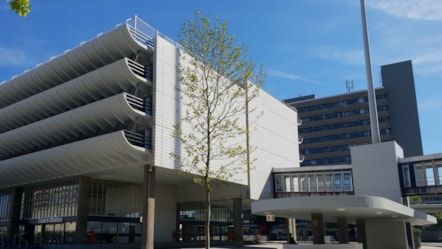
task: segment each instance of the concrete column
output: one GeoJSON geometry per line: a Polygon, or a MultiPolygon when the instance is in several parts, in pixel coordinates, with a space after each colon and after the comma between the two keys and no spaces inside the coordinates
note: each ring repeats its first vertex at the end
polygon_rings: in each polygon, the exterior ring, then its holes
{"type": "Polygon", "coordinates": [[[180,236],[180,222],[181,218],[180,213],[180,205],[181,204],[177,203],[176,208],[176,213],[175,230],[176,231],[175,234],[176,234],[175,239],[176,243],[177,242],[181,241],[179,240],[180,236]]]}
{"type": "Polygon", "coordinates": [[[23,191],[23,190],[24,189],[16,187],[12,189],[11,194],[11,204],[9,212],[8,236],[9,243],[13,243],[14,235],[19,233],[19,223],[20,219],[21,203],[23,191]]]}
{"type": "Polygon", "coordinates": [[[363,244],[363,249],[367,249],[366,234],[365,224],[365,220],[359,219],[356,221],[357,225],[357,230],[358,242],[363,244]]]}
{"type": "MultiPolygon", "coordinates": [[[[292,218],[287,218],[287,226],[289,236],[291,234],[292,234],[293,239],[296,241],[297,241],[296,224],[296,219],[292,218]]],[[[289,242],[289,237],[288,235],[287,241],[288,240],[287,242],[289,242]]]]}
{"type": "Polygon", "coordinates": [[[143,209],[142,213],[143,217],[142,224],[142,242],[141,249],[154,249],[154,227],[155,205],[155,167],[151,165],[145,165],[144,168],[143,200],[145,200],[143,203],[143,209]]]}
{"type": "Polygon", "coordinates": [[[406,233],[408,245],[410,248],[414,248],[415,246],[415,239],[413,229],[413,227],[410,222],[406,222],[405,225],[406,229],[406,233]]]}
{"type": "Polygon", "coordinates": [[[348,244],[349,242],[348,225],[347,218],[343,217],[338,217],[337,220],[338,233],[339,241],[340,244],[348,244]]]}
{"type": "Polygon", "coordinates": [[[405,223],[404,221],[396,221],[385,219],[381,219],[377,220],[366,220],[365,223],[367,247],[367,249],[382,249],[409,248],[407,239],[405,223]]]}
{"type": "Polygon", "coordinates": [[[243,230],[243,217],[242,210],[243,212],[242,201],[242,197],[238,197],[240,198],[234,198],[233,201],[233,214],[234,234],[234,243],[235,247],[243,247],[244,245],[243,230]]]}
{"type": "Polygon", "coordinates": [[[86,243],[87,239],[87,220],[88,212],[89,194],[91,183],[91,178],[84,176],[79,176],[79,183],[78,200],[77,209],[76,228],[75,237],[75,242],[80,243],[86,243]]]}
{"type": "Polygon", "coordinates": [[[323,215],[320,213],[313,213],[311,216],[311,223],[313,239],[313,244],[325,244],[324,236],[325,234],[325,228],[323,220],[323,215]]]}

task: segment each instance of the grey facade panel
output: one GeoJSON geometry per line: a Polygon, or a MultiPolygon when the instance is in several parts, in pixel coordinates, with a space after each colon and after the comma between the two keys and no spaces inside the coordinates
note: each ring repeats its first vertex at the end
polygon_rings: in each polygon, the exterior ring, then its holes
{"type": "Polygon", "coordinates": [[[390,121],[392,125],[392,135],[397,142],[404,150],[405,157],[422,155],[423,153],[417,105],[414,78],[411,60],[382,66],[381,71],[383,86],[388,90],[389,110],[391,114],[390,121]]]}

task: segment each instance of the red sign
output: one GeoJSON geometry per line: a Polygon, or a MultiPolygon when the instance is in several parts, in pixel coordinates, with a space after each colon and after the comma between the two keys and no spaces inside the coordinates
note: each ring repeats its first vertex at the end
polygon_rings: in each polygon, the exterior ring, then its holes
{"type": "Polygon", "coordinates": [[[266,221],[269,222],[274,222],[275,220],[275,215],[271,215],[270,214],[266,215],[266,221]]]}

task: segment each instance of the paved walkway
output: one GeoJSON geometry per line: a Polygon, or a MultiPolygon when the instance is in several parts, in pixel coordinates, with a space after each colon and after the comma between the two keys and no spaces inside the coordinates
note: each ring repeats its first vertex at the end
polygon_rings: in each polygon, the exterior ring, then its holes
{"type": "Polygon", "coordinates": [[[441,249],[442,247],[442,243],[427,243],[423,242],[422,245],[421,249],[441,249]]]}
{"type": "MultiPolygon", "coordinates": [[[[246,245],[242,248],[235,247],[230,245],[220,246],[221,245],[215,246],[211,246],[212,249],[227,249],[225,248],[234,249],[255,249],[253,248],[260,249],[282,249],[284,243],[280,242],[261,242],[263,243],[246,245]]],[[[442,243],[429,243],[423,242],[421,247],[418,249],[442,249],[442,243]]],[[[200,248],[185,248],[188,249],[202,249],[200,248]]]]}

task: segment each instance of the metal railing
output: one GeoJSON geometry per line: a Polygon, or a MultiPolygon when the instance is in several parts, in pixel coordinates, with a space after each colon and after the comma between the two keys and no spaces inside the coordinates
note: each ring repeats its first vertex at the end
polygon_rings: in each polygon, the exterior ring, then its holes
{"type": "Polygon", "coordinates": [[[130,106],[135,109],[146,113],[148,115],[152,115],[152,102],[148,100],[149,99],[144,100],[141,98],[127,93],[126,98],[130,106]]]}
{"type": "Polygon", "coordinates": [[[136,16],[134,18],[130,18],[126,20],[127,25],[129,26],[129,30],[132,35],[136,41],[140,42],[149,46],[153,48],[155,44],[154,39],[154,38],[158,32],[157,31],[157,30],[152,27],[144,21],[136,16]]]}
{"type": "Polygon", "coordinates": [[[304,139],[302,136],[298,135],[298,144],[302,144],[304,139]]]}
{"type": "Polygon", "coordinates": [[[151,82],[153,82],[153,72],[152,68],[143,66],[143,65],[133,60],[129,59],[127,60],[128,64],[128,65],[132,72],[142,77],[144,77],[151,82]]]}
{"type": "Polygon", "coordinates": [[[142,147],[146,149],[151,149],[151,139],[149,136],[145,136],[144,134],[133,131],[128,130],[124,130],[124,133],[127,140],[133,145],[142,147]]]}
{"type": "Polygon", "coordinates": [[[15,247],[17,239],[18,241],[18,248],[21,248],[22,243],[25,244],[25,249],[29,248],[28,247],[28,241],[24,240],[22,236],[23,235],[17,234],[14,235],[13,244],[15,247]]]}
{"type": "Polygon", "coordinates": [[[133,95],[128,94],[127,93],[126,98],[130,106],[135,109],[141,111],[145,112],[145,108],[143,99],[133,95]]]}

